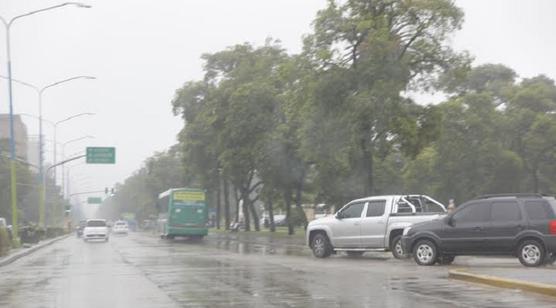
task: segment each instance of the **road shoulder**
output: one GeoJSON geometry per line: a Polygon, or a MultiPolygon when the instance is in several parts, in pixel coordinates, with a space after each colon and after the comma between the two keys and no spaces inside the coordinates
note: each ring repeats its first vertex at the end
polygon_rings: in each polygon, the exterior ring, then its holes
{"type": "Polygon", "coordinates": [[[19,259],[45,247],[49,246],[54,243],[58,241],[68,237],[70,235],[64,235],[59,237],[40,242],[37,244],[28,248],[23,248],[13,252],[11,252],[6,256],[0,258],[0,267],[7,265],[14,262],[19,259]]]}

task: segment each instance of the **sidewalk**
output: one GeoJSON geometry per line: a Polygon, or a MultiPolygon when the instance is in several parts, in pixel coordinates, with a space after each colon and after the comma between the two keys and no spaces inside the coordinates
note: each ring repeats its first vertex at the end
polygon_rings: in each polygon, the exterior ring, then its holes
{"type": "Polygon", "coordinates": [[[484,259],[480,258],[475,258],[479,261],[476,267],[472,265],[476,262],[469,262],[468,267],[450,270],[449,275],[450,278],[485,284],[497,287],[522,290],[556,297],[556,266],[555,264],[537,268],[531,268],[525,267],[520,264],[510,265],[508,264],[500,266],[483,266],[484,259]]]}
{"type": "Polygon", "coordinates": [[[40,249],[50,245],[58,241],[68,237],[70,235],[63,235],[56,238],[43,241],[39,242],[39,243],[28,248],[24,248],[12,249],[7,256],[0,257],[0,267],[7,265],[17,260],[22,257],[26,256],[40,249]]]}

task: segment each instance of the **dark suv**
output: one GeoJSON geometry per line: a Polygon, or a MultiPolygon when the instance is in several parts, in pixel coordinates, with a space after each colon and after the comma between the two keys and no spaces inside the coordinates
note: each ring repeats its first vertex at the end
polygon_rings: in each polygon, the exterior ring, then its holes
{"type": "Polygon", "coordinates": [[[405,230],[402,242],[404,251],[412,252],[415,261],[420,265],[449,264],[453,262],[455,255],[516,255],[524,266],[540,266],[547,262],[553,262],[556,257],[556,198],[536,194],[515,194],[513,195],[486,195],[467,202],[459,206],[456,211],[440,219],[432,221],[416,224],[405,230]]]}

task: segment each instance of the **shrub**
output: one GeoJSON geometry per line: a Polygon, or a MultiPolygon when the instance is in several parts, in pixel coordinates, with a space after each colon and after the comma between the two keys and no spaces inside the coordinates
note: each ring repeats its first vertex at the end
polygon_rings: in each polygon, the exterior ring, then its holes
{"type": "Polygon", "coordinates": [[[0,256],[3,256],[7,254],[10,248],[11,244],[10,237],[7,229],[0,227],[0,256]]]}

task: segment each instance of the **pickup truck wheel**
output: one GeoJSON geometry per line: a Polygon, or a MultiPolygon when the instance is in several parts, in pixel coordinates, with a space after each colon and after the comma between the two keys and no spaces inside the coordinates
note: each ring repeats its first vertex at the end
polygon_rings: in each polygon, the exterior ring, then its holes
{"type": "Polygon", "coordinates": [[[435,264],[437,260],[437,249],[435,244],[429,240],[419,240],[414,247],[413,253],[414,259],[417,264],[421,265],[430,266],[435,264]]]}
{"type": "Polygon", "coordinates": [[[544,247],[538,241],[532,240],[525,240],[519,245],[518,252],[518,256],[519,260],[524,266],[531,267],[537,267],[543,264],[543,262],[545,259],[545,255],[546,253],[544,247]]]}
{"type": "Polygon", "coordinates": [[[355,257],[362,256],[364,252],[362,251],[347,251],[347,255],[351,257],[355,257]]]}
{"type": "Polygon", "coordinates": [[[404,259],[408,257],[408,256],[404,251],[401,242],[402,235],[398,235],[393,238],[391,243],[390,244],[390,249],[392,253],[393,256],[397,259],[404,259]]]}
{"type": "Polygon", "coordinates": [[[332,252],[332,248],[330,244],[329,240],[327,236],[321,233],[317,233],[313,238],[311,242],[311,246],[314,256],[318,258],[325,258],[329,256],[332,252]]]}

